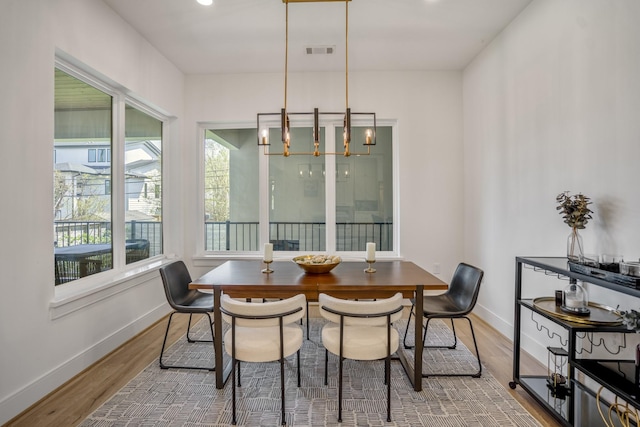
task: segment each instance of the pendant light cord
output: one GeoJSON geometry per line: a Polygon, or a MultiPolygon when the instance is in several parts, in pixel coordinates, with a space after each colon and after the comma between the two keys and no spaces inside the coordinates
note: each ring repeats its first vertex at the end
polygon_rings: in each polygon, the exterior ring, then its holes
{"type": "Polygon", "coordinates": [[[288,67],[288,38],[289,28],[288,24],[289,10],[289,3],[287,0],[286,4],[286,20],[285,43],[285,65],[284,88],[284,109],[286,114],[288,114],[287,107],[287,89],[288,67]]]}
{"type": "Polygon", "coordinates": [[[345,111],[349,106],[349,99],[348,94],[349,90],[348,69],[348,33],[349,11],[348,5],[350,0],[345,0],[346,9],[345,28],[345,100],[346,104],[345,107],[345,111]]]}

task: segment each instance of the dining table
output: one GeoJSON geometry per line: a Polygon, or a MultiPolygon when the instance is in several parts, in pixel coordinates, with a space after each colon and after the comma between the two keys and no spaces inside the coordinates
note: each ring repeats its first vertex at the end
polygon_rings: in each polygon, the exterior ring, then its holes
{"type": "MultiPolygon", "coordinates": [[[[308,301],[317,301],[321,292],[335,297],[349,299],[373,299],[390,297],[399,292],[406,298],[415,298],[415,313],[422,313],[424,291],[446,290],[449,285],[412,262],[399,260],[379,261],[374,264],[375,272],[365,272],[367,266],[364,262],[344,261],[328,273],[318,274],[308,274],[291,260],[275,261],[270,264],[271,273],[264,273],[265,264],[260,260],[228,260],[190,283],[189,288],[213,291],[214,307],[213,305],[216,388],[222,389],[231,370],[231,363],[224,365],[222,337],[222,317],[220,309],[220,300],[223,292],[233,298],[285,298],[304,293],[308,301]]],[[[421,321],[415,321],[415,344],[412,364],[409,355],[401,345],[396,354],[415,390],[422,390],[423,325],[421,321]]]]}

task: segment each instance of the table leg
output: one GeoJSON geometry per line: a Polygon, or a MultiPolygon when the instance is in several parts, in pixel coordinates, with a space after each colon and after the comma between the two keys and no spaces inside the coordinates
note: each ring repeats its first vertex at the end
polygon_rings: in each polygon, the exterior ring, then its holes
{"type": "Polygon", "coordinates": [[[215,356],[215,364],[216,388],[220,389],[224,388],[225,381],[226,379],[224,373],[225,370],[223,364],[224,362],[223,351],[222,318],[220,308],[221,292],[218,288],[213,290],[214,302],[214,309],[213,313],[214,319],[214,331],[215,337],[214,342],[215,356]]]}
{"type": "Polygon", "coordinates": [[[422,391],[422,358],[424,346],[423,339],[422,319],[423,307],[424,286],[419,284],[416,288],[415,303],[415,328],[414,330],[415,334],[414,363],[414,391],[422,391]]]}
{"type": "MultiPolygon", "coordinates": [[[[404,369],[407,375],[409,380],[413,386],[415,391],[422,391],[422,368],[423,340],[422,316],[416,316],[414,335],[415,342],[414,351],[414,361],[412,365],[407,358],[407,352],[401,344],[399,347],[397,353],[397,357],[404,369]]],[[[416,285],[415,298],[416,302],[415,307],[416,313],[423,313],[423,305],[424,285],[416,285]]]]}

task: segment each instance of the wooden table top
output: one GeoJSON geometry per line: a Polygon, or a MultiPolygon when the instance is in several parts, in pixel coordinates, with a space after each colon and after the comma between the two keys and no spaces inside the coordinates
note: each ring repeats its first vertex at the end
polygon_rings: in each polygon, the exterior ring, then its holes
{"type": "Polygon", "coordinates": [[[258,260],[231,260],[213,269],[191,283],[190,287],[194,289],[218,289],[236,298],[253,297],[288,297],[294,292],[304,293],[308,299],[316,300],[319,293],[325,293],[344,298],[381,298],[400,292],[406,297],[411,297],[419,284],[428,290],[447,290],[447,284],[412,262],[402,261],[385,261],[373,263],[376,273],[364,273],[366,262],[343,262],[329,273],[323,274],[308,274],[292,261],[276,261],[271,264],[272,274],[261,273],[266,264],[258,260]]]}

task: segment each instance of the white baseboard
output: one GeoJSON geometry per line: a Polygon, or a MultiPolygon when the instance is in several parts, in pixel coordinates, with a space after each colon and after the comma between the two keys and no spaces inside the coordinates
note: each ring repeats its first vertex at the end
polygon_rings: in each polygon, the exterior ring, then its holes
{"type": "Polygon", "coordinates": [[[171,311],[167,303],[163,303],[103,339],[40,377],[24,387],[0,401],[0,426],[18,415],[47,395],[111,352],[115,349],[147,328],[171,311]]]}
{"type": "Polygon", "coordinates": [[[473,311],[474,314],[481,318],[499,332],[510,340],[514,339],[513,338],[513,324],[498,316],[493,312],[488,310],[483,306],[477,303],[473,311]]]}
{"type": "MultiPolygon", "coordinates": [[[[481,318],[512,342],[513,342],[513,333],[514,331],[513,324],[495,315],[495,314],[479,304],[477,304],[474,309],[473,313],[481,318]]],[[[546,365],[547,361],[546,359],[548,351],[545,345],[537,341],[537,339],[526,334],[523,334],[521,338],[522,348],[541,363],[546,365]]]]}

